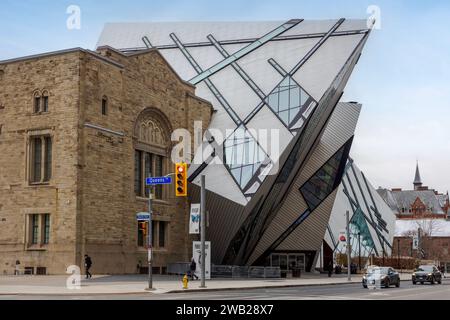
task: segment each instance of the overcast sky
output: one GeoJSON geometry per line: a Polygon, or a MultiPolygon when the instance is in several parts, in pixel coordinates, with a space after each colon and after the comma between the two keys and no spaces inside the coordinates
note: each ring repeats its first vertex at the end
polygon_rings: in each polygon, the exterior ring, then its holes
{"type": "Polygon", "coordinates": [[[367,9],[369,5],[377,5],[381,11],[381,29],[373,32],[360,61],[346,89],[344,100],[361,102],[363,107],[351,155],[375,186],[411,188],[417,159],[419,160],[422,178],[425,184],[444,192],[450,189],[450,4],[447,0],[438,1],[346,0],[334,1],[286,0],[216,1],[210,0],[188,1],[166,1],[62,0],[0,0],[0,59],[4,59],[72,47],[81,47],[94,49],[104,23],[142,21],[286,20],[292,18],[318,19],[339,18],[368,18],[367,9]],[[68,5],[78,5],[81,9],[81,29],[69,31],[66,27],[68,5]]]}

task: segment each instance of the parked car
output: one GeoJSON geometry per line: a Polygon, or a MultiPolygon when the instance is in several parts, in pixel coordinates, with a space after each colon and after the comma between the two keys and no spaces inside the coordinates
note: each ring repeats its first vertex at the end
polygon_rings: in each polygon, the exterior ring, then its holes
{"type": "Polygon", "coordinates": [[[393,268],[389,267],[380,267],[372,266],[367,269],[365,274],[362,279],[362,284],[364,288],[368,288],[368,285],[375,285],[379,283],[381,287],[389,288],[391,285],[395,285],[397,288],[400,287],[400,277],[398,273],[393,268]]]}
{"type": "Polygon", "coordinates": [[[443,283],[442,282],[442,274],[436,266],[432,265],[423,265],[418,267],[412,275],[412,282],[414,285],[418,282],[419,282],[424,285],[424,282],[430,282],[430,284],[434,284],[436,282],[439,284],[443,283]]]}

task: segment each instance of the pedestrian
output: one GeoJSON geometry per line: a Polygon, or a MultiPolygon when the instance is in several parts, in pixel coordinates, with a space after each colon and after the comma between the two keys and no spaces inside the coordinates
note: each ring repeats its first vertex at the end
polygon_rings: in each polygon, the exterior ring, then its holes
{"type": "Polygon", "coordinates": [[[90,269],[92,265],[92,261],[90,257],[87,254],[83,257],[85,257],[85,265],[86,275],[86,279],[91,278],[92,278],[92,274],[89,272],[89,268],[90,269]]]}
{"type": "Polygon", "coordinates": [[[333,270],[333,263],[331,260],[328,265],[328,277],[331,277],[333,270]]]}
{"type": "Polygon", "coordinates": [[[192,258],[190,266],[190,270],[191,280],[194,280],[194,276],[198,281],[198,276],[195,274],[196,270],[196,263],[194,258],[192,258]]]}
{"type": "Polygon", "coordinates": [[[20,261],[18,260],[16,260],[15,264],[15,268],[14,275],[20,275],[20,261]]]}

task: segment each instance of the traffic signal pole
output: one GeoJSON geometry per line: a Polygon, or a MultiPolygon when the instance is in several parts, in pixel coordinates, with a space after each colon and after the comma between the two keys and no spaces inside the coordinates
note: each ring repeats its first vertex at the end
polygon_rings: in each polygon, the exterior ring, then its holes
{"type": "Polygon", "coordinates": [[[152,270],[153,250],[152,245],[153,245],[152,241],[153,237],[153,230],[152,223],[153,225],[152,212],[152,196],[153,196],[151,187],[149,187],[149,198],[148,202],[149,214],[149,220],[148,241],[148,288],[149,290],[153,290],[153,283],[152,270]]]}
{"type": "Polygon", "coordinates": [[[349,219],[349,211],[346,211],[346,218],[347,244],[347,254],[348,276],[348,281],[351,281],[351,257],[350,238],[349,219]]]}
{"type": "Polygon", "coordinates": [[[205,212],[206,204],[206,196],[205,179],[205,175],[201,175],[201,197],[200,210],[201,218],[200,216],[201,228],[201,283],[200,288],[206,288],[205,281],[206,274],[205,261],[206,261],[205,257],[206,249],[205,251],[206,221],[206,210],[205,212]]]}

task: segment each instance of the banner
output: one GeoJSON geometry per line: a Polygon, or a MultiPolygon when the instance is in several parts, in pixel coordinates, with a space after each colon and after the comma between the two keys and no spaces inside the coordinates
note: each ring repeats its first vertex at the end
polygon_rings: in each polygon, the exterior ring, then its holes
{"type": "Polygon", "coordinates": [[[190,215],[189,233],[192,234],[199,234],[200,232],[200,204],[191,204],[190,215]]]}
{"type": "MultiPolygon", "coordinates": [[[[193,257],[196,263],[196,269],[195,274],[200,280],[201,278],[201,242],[199,241],[194,241],[193,244],[193,257]]],[[[209,280],[211,277],[211,242],[209,241],[205,241],[205,279],[209,280]]]]}

